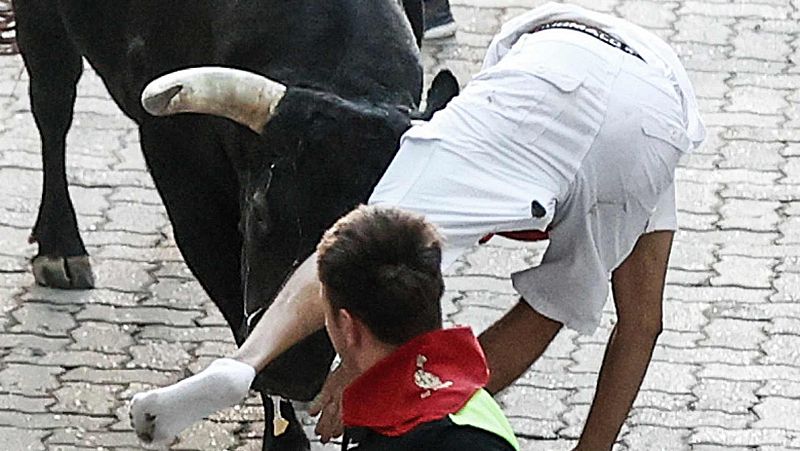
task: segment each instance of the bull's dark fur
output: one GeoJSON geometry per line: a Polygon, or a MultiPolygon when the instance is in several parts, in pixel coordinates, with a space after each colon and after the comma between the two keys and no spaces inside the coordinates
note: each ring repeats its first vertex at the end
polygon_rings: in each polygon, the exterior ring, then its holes
{"type": "MultiPolygon", "coordinates": [[[[77,83],[82,71],[81,56],[91,63],[124,113],[138,123],[145,158],[173,225],[175,237],[186,262],[225,317],[240,344],[247,333],[246,316],[269,304],[296,263],[310,254],[324,229],[342,214],[365,199],[396,151],[398,137],[408,126],[408,112],[417,105],[422,81],[417,49],[395,0],[59,0],[15,0],[19,46],[29,73],[32,110],[41,134],[45,177],[42,202],[32,236],[39,243],[39,255],[62,258],[87,255],[78,230],[64,172],[65,137],[71,123],[77,83]],[[237,124],[218,118],[196,115],[156,118],[148,116],[140,106],[140,93],[149,80],[174,70],[198,65],[222,65],[254,71],[290,86],[275,118],[260,136],[237,124]]],[[[318,392],[334,353],[323,331],[303,342],[260,374],[256,386],[263,391],[306,401],[318,392]]],[[[276,440],[266,433],[265,449],[307,449],[308,443],[288,403],[283,412],[293,421],[288,433],[276,440]]],[[[404,1],[418,38],[421,31],[421,0],[404,1]]]]}

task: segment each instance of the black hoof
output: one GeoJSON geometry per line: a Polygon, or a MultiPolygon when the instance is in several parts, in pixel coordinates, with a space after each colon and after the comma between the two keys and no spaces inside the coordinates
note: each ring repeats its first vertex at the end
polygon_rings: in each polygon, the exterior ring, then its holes
{"type": "Polygon", "coordinates": [[[32,268],[36,283],[43,286],[47,287],[63,289],[89,289],[94,287],[94,276],[91,268],[91,264],[88,256],[59,257],[36,256],[32,263],[32,268]]]}

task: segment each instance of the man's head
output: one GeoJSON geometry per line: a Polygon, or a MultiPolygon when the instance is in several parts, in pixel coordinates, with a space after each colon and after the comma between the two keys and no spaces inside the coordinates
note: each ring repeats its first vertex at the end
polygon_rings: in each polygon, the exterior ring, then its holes
{"type": "Polygon", "coordinates": [[[324,296],[328,303],[326,314],[326,325],[334,345],[345,360],[353,359],[356,354],[374,345],[392,347],[400,345],[421,334],[441,328],[441,298],[444,287],[440,266],[442,239],[433,226],[421,217],[401,210],[369,206],[361,206],[337,221],[324,235],[318,247],[318,270],[324,296]]]}

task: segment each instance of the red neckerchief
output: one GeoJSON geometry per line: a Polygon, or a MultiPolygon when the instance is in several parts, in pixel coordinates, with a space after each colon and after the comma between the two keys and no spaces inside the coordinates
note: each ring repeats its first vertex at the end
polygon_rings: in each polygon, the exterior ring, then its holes
{"type": "Polygon", "coordinates": [[[347,427],[365,427],[385,436],[400,436],[421,424],[440,419],[461,409],[477,391],[488,383],[489,373],[484,353],[469,327],[435,331],[416,337],[370,368],[345,389],[342,402],[343,423],[347,427]]]}

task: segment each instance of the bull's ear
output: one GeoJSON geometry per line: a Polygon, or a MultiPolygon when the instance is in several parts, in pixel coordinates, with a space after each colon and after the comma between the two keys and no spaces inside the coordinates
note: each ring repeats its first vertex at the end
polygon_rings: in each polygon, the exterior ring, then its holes
{"type": "Polygon", "coordinates": [[[426,103],[426,107],[425,111],[412,113],[412,118],[426,121],[431,119],[434,113],[445,107],[449,102],[453,98],[459,94],[460,88],[457,79],[450,71],[445,69],[439,72],[434,79],[427,94],[426,103]]]}

